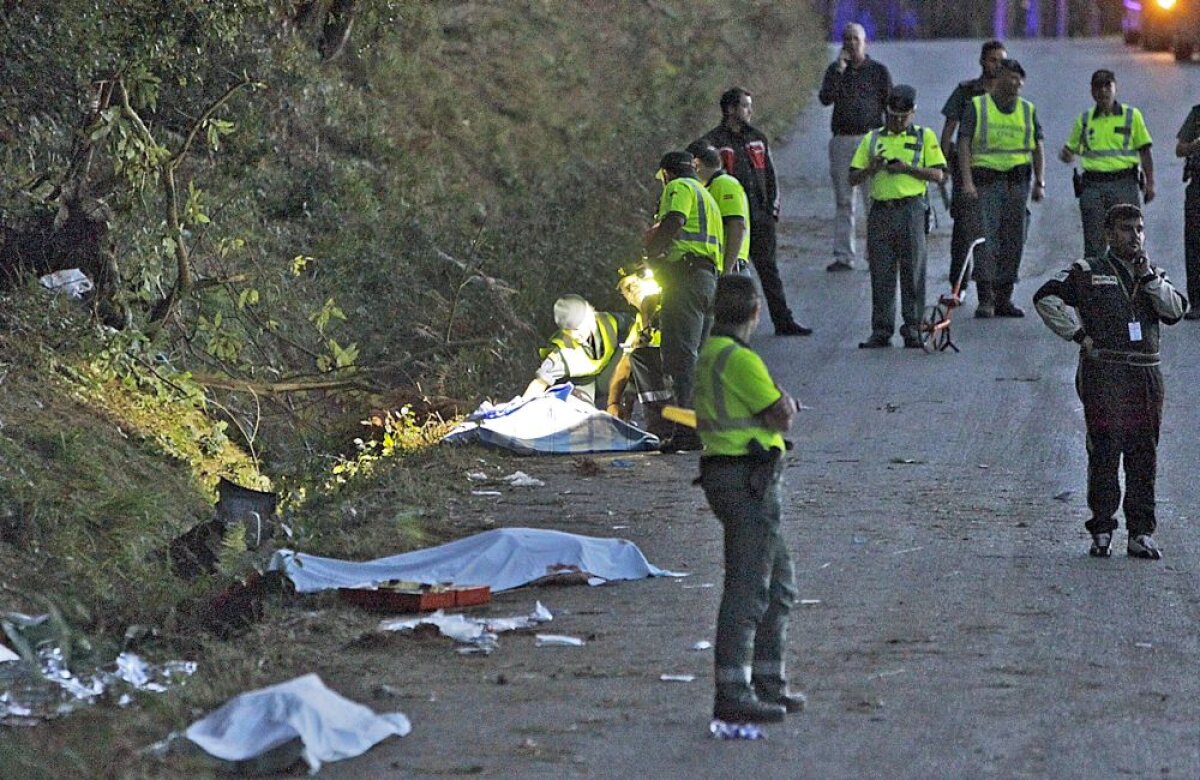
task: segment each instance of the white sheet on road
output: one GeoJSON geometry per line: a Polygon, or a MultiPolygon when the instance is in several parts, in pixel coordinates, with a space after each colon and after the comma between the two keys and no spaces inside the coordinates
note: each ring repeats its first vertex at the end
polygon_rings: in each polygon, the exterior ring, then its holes
{"type": "Polygon", "coordinates": [[[12,661],[20,660],[20,656],[5,646],[0,644],[0,663],[12,661]]]}
{"type": "Polygon", "coordinates": [[[486,402],[463,423],[455,427],[442,441],[450,443],[464,443],[477,442],[510,450],[522,454],[572,454],[619,451],[641,451],[655,449],[659,443],[658,438],[629,424],[574,397],[563,393],[557,387],[543,395],[524,401],[517,399],[496,407],[486,402]]]}
{"type": "Polygon", "coordinates": [[[312,556],[287,550],[277,551],[269,565],[270,570],[282,570],[292,581],[300,593],[347,587],[358,587],[393,580],[430,584],[487,585],[495,592],[516,588],[544,577],[580,571],[605,581],[640,579],[653,576],[683,576],[657,568],[649,563],[636,545],[624,539],[590,537],[550,530],[503,527],[435,547],[366,562],[356,562],[312,556]]]}
{"type": "Polygon", "coordinates": [[[245,761],[261,755],[298,737],[304,742],[303,757],[313,774],[324,763],[359,756],[390,735],[405,736],[412,730],[408,717],[400,713],[377,715],[369,708],[349,700],[329,689],[317,675],[309,674],[277,685],[239,695],[187,729],[186,736],[212,756],[228,761],[245,761]]]}

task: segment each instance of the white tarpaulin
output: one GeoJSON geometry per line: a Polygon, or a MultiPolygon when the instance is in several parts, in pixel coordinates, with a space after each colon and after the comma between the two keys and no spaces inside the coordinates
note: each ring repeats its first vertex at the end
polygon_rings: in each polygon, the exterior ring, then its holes
{"type": "Polygon", "coordinates": [[[20,656],[5,646],[0,644],[0,663],[12,661],[20,660],[20,656]]]}
{"type": "Polygon", "coordinates": [[[600,580],[629,580],[657,576],[680,576],[651,565],[636,545],[623,539],[589,537],[556,531],[524,528],[505,528],[493,530],[435,547],[366,562],[355,562],[312,556],[287,550],[277,551],[269,565],[270,570],[283,570],[301,593],[328,589],[359,587],[392,580],[429,584],[488,585],[493,592],[512,589],[544,577],[580,571],[600,580]]]}
{"type": "Polygon", "coordinates": [[[298,738],[303,742],[302,756],[313,774],[323,763],[359,756],[390,735],[405,736],[412,730],[408,717],[400,713],[377,715],[369,708],[349,700],[329,689],[317,675],[309,674],[277,685],[239,695],[187,729],[185,736],[212,756],[228,761],[247,761],[298,738]]]}
{"type": "Polygon", "coordinates": [[[463,423],[452,430],[443,440],[450,443],[464,443],[477,442],[510,450],[522,454],[571,454],[618,451],[643,451],[658,448],[658,438],[568,394],[571,387],[567,386],[553,388],[545,394],[526,401],[516,399],[499,407],[485,403],[463,423]]]}

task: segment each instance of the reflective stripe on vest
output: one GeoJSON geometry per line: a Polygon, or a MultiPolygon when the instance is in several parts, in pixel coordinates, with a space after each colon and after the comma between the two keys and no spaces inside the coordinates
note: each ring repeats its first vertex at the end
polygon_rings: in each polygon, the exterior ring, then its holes
{"type": "Polygon", "coordinates": [[[976,112],[975,132],[971,142],[973,165],[986,168],[996,165],[1005,166],[997,169],[1003,170],[1030,163],[1035,146],[1034,135],[1033,104],[1022,98],[1018,98],[1018,111],[1014,110],[1010,115],[1001,112],[989,95],[982,95],[972,99],[976,112]],[[1007,117],[1016,117],[1021,123],[1022,140],[1019,146],[994,144],[991,135],[998,127],[1014,129],[1019,125],[1007,117]],[[992,116],[992,106],[996,111],[996,116],[992,116]]]}
{"type": "MultiPolygon", "coordinates": [[[[613,314],[606,312],[597,312],[595,316],[600,338],[599,353],[594,359],[585,352],[583,345],[561,331],[551,339],[551,344],[560,352],[569,379],[588,379],[599,375],[607,366],[615,352],[618,345],[617,320],[613,314]]],[[[555,349],[541,349],[543,359],[549,356],[555,349]]]]}
{"type": "Polygon", "coordinates": [[[728,411],[728,405],[721,379],[729,359],[740,346],[736,343],[731,343],[722,350],[714,363],[712,372],[713,392],[712,398],[714,407],[715,418],[711,420],[697,419],[697,430],[718,433],[728,431],[761,428],[761,424],[754,416],[735,418],[731,417],[728,411]]]}
{"type": "Polygon", "coordinates": [[[708,215],[703,196],[701,185],[692,179],[684,179],[685,183],[692,189],[696,199],[698,218],[698,232],[694,233],[682,230],[677,234],[677,239],[693,241],[719,246],[721,240],[715,235],[711,234],[708,228],[708,215]]]}
{"type": "MultiPolygon", "coordinates": [[[[913,125],[905,131],[910,135],[915,134],[916,143],[912,160],[910,164],[914,167],[919,167],[923,149],[924,133],[922,128],[917,125],[913,125]]],[[[871,130],[868,148],[872,157],[878,156],[877,143],[880,133],[879,129],[871,130]]]]}
{"type": "Polygon", "coordinates": [[[1081,124],[1080,144],[1081,148],[1080,156],[1087,159],[1110,158],[1126,158],[1135,165],[1141,159],[1136,152],[1131,153],[1133,114],[1133,107],[1126,105],[1123,114],[1124,122],[1119,133],[1124,136],[1121,149],[1096,150],[1089,147],[1088,130],[1089,120],[1094,117],[1094,108],[1084,112],[1080,116],[1081,124]]]}

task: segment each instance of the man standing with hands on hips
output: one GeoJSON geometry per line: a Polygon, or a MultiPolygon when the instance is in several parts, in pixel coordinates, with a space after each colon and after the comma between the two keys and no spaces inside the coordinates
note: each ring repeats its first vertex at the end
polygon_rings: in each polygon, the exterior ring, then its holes
{"type": "Polygon", "coordinates": [[[831,122],[832,137],[829,144],[830,173],[833,184],[836,208],[834,226],[833,262],[826,267],[829,272],[852,271],[855,259],[854,226],[854,188],[849,182],[849,164],[864,135],[884,124],[884,107],[893,82],[886,67],[867,56],[864,27],[851,22],[843,29],[843,45],[837,59],[827,68],[818,96],[822,105],[833,106],[831,122]]]}
{"type": "Polygon", "coordinates": [[[1152,536],[1156,529],[1155,505],[1156,455],[1164,398],[1159,349],[1160,324],[1176,324],[1188,311],[1188,301],[1172,285],[1162,270],[1151,264],[1144,249],[1144,224],[1140,208],[1130,204],[1117,204],[1105,214],[1104,226],[1108,249],[1100,258],[1082,258],[1042,286],[1034,296],[1035,307],[1047,326],[1061,337],[1080,346],[1076,388],[1083,405],[1087,432],[1087,499],[1092,515],[1085,525],[1092,536],[1089,554],[1100,558],[1111,555],[1112,534],[1119,524],[1113,517],[1122,503],[1119,471],[1123,463],[1125,478],[1124,512],[1128,533],[1127,552],[1130,557],[1158,559],[1163,556],[1152,536]]]}
{"type": "Polygon", "coordinates": [[[1045,195],[1043,134],[1033,103],[1019,96],[1026,76],[1023,67],[1014,59],[1001,60],[993,92],[975,97],[962,117],[958,137],[959,170],[964,198],[977,199],[987,249],[976,264],[974,275],[977,285],[978,305],[974,315],[979,318],[1004,317],[1023,317],[1025,312],[1012,302],[1013,289],[1018,278],[1027,229],[1027,200],[1041,201],[1045,195]]]}

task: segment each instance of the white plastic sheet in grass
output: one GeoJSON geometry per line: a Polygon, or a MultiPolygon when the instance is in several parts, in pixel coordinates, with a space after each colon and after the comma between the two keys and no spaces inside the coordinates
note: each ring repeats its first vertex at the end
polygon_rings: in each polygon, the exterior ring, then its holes
{"type": "Polygon", "coordinates": [[[269,569],[282,571],[292,580],[298,592],[313,592],[330,589],[364,587],[391,580],[428,584],[487,585],[495,592],[516,588],[543,578],[576,573],[586,574],[597,584],[617,580],[634,580],[657,576],[683,576],[651,565],[636,545],[625,539],[591,537],[557,531],[525,528],[505,528],[492,530],[436,547],[364,562],[357,562],[313,556],[288,550],[277,551],[269,565],[269,569]]]}
{"type": "Polygon", "coordinates": [[[528,400],[518,398],[497,407],[485,402],[466,421],[452,430],[443,440],[449,443],[467,443],[476,442],[513,451],[520,454],[573,454],[654,450],[659,444],[658,438],[627,423],[569,394],[570,385],[554,387],[545,394],[528,400]]]}
{"type": "Polygon", "coordinates": [[[187,729],[186,737],[216,758],[232,762],[249,761],[296,739],[303,741],[301,756],[315,774],[323,763],[356,757],[392,735],[404,736],[411,732],[411,722],[401,712],[379,715],[369,708],[345,698],[328,688],[316,674],[309,674],[277,685],[239,695],[187,729]]]}

